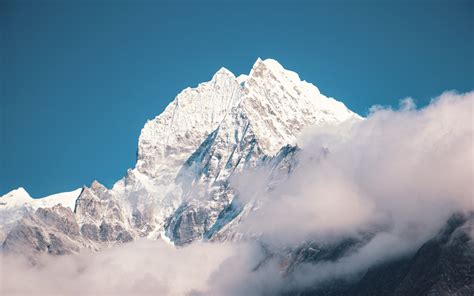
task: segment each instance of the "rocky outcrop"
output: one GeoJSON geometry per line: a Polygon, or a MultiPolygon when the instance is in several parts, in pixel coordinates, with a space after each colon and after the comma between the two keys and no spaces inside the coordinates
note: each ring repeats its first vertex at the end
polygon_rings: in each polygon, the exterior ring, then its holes
{"type": "Polygon", "coordinates": [[[39,208],[34,212],[27,215],[22,219],[11,229],[3,243],[3,250],[8,253],[16,253],[25,254],[31,256],[40,253],[46,253],[54,255],[59,255],[75,253],[79,252],[83,248],[94,248],[80,236],[80,229],[74,214],[69,208],[65,208],[60,205],[57,205],[51,208],[39,208]]]}

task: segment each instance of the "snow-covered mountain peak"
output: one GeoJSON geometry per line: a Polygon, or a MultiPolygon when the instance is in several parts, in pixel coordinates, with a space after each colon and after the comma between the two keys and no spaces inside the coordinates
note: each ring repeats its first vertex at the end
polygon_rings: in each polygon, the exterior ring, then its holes
{"type": "Polygon", "coordinates": [[[242,106],[252,125],[261,149],[268,155],[273,156],[284,146],[288,144],[295,145],[297,136],[301,133],[303,129],[312,125],[335,124],[349,119],[353,117],[358,118],[360,117],[351,111],[342,103],[321,94],[317,87],[310,83],[301,80],[295,72],[285,69],[276,61],[272,59],[262,60],[258,58],[244,84],[243,91],[242,106]]]}
{"type": "Polygon", "coordinates": [[[210,81],[202,83],[194,88],[187,88],[180,93],[176,97],[161,114],[154,119],[147,122],[140,135],[136,168],[141,173],[154,178],[166,176],[167,180],[172,180],[178,169],[206,138],[211,133],[216,130],[233,108],[239,106],[253,127],[260,146],[268,156],[275,155],[281,147],[290,144],[296,144],[296,138],[304,128],[311,125],[341,122],[357,115],[346,108],[344,104],[322,95],[314,85],[301,80],[295,72],[287,70],[275,60],[258,58],[248,75],[240,75],[237,79],[234,74],[223,67],[215,73],[210,81]]]}
{"type": "MultiPolygon", "coordinates": [[[[128,170],[126,175],[109,189],[95,180],[90,186],[72,192],[52,196],[39,201],[34,200],[22,189],[18,189],[18,201],[25,200],[19,208],[25,211],[9,211],[0,202],[0,214],[8,218],[8,222],[20,219],[22,215],[40,207],[51,207],[59,203],[72,209],[81,234],[89,242],[77,241],[94,249],[112,243],[129,241],[139,237],[155,239],[167,236],[176,246],[200,239],[211,239],[241,212],[240,206],[232,203],[237,193],[229,181],[231,176],[248,168],[253,168],[274,158],[274,166],[280,166],[287,173],[293,162],[293,152],[297,137],[303,129],[312,125],[335,124],[357,115],[348,110],[343,104],[321,94],[315,86],[301,80],[297,73],[284,69],[277,61],[270,59],[257,59],[249,74],[236,76],[223,67],[213,75],[211,80],[181,91],[162,113],[146,123],[139,137],[136,167],[128,170]],[[287,157],[287,162],[281,160],[287,157]]],[[[0,237],[8,231],[9,226],[0,230],[0,237]]]]}
{"type": "Polygon", "coordinates": [[[221,67],[213,76],[211,81],[215,81],[213,80],[219,79],[223,76],[226,77],[230,77],[235,78],[235,76],[231,71],[224,67],[221,67]]]}
{"type": "Polygon", "coordinates": [[[25,206],[30,207],[34,209],[41,207],[51,207],[58,204],[62,204],[64,207],[68,207],[74,209],[75,200],[78,197],[82,190],[81,188],[68,192],[59,193],[40,198],[32,198],[29,194],[22,186],[17,189],[15,189],[0,197],[0,210],[5,209],[15,208],[25,206]]]}
{"type": "Polygon", "coordinates": [[[33,200],[26,190],[22,187],[18,187],[20,188],[15,189],[0,197],[0,207],[7,207],[20,206],[33,200]]]}
{"type": "Polygon", "coordinates": [[[241,95],[240,86],[233,74],[225,68],[221,68],[210,81],[200,84],[195,88],[188,88],[182,91],[167,107],[161,114],[154,119],[147,122],[141,132],[139,141],[137,167],[139,171],[153,178],[170,173],[168,168],[178,168],[210,133],[215,130],[231,109],[240,103],[241,95]]]}
{"type": "Polygon", "coordinates": [[[259,58],[254,64],[250,73],[249,76],[254,77],[266,77],[270,76],[274,79],[278,79],[281,82],[286,84],[291,83],[296,83],[300,82],[299,76],[296,72],[285,69],[279,62],[273,59],[267,59],[263,60],[259,58]]]}

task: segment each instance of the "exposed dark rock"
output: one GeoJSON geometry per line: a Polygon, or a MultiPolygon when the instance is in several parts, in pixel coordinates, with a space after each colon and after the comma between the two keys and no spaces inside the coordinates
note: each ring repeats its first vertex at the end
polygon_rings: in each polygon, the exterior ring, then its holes
{"type": "Polygon", "coordinates": [[[196,207],[191,204],[187,204],[182,206],[180,211],[177,211],[176,215],[171,220],[167,228],[174,238],[174,243],[177,245],[183,245],[191,242],[197,238],[201,237],[205,231],[208,226],[206,222],[209,218],[208,213],[205,208],[200,207],[196,207]]]}
{"type": "Polygon", "coordinates": [[[74,251],[78,251],[79,250],[75,248],[71,250],[63,241],[54,234],[50,232],[49,237],[49,245],[47,246],[48,250],[48,253],[54,255],[60,255],[71,254],[73,250],[74,251]]]}
{"type": "Polygon", "coordinates": [[[101,241],[109,241],[113,240],[114,236],[114,230],[112,226],[104,221],[103,221],[100,226],[99,231],[99,236],[101,241]]]}
{"type": "Polygon", "coordinates": [[[40,208],[36,211],[35,216],[47,225],[53,227],[54,227],[68,235],[76,236],[80,234],[79,227],[77,223],[73,212],[68,208],[63,207],[58,205],[51,208],[40,208]]]}
{"type": "Polygon", "coordinates": [[[83,237],[94,241],[99,241],[99,233],[98,228],[96,225],[92,224],[83,224],[81,228],[81,233],[83,237]]]}
{"type": "Polygon", "coordinates": [[[116,238],[117,241],[124,243],[133,241],[133,238],[130,233],[126,231],[121,231],[116,238]]]}
{"type": "Polygon", "coordinates": [[[9,232],[3,244],[3,250],[8,253],[10,252],[17,253],[21,253],[25,250],[32,250],[38,252],[43,252],[47,250],[48,243],[45,237],[45,234],[40,227],[33,226],[26,224],[21,221],[9,232]]]}
{"type": "Polygon", "coordinates": [[[369,269],[361,279],[354,282],[332,281],[319,286],[313,290],[288,293],[288,295],[340,296],[359,295],[391,295],[395,296],[410,295],[474,295],[474,246],[473,233],[474,213],[467,215],[456,214],[451,217],[444,228],[432,239],[424,244],[414,255],[387,262],[369,269]]]}

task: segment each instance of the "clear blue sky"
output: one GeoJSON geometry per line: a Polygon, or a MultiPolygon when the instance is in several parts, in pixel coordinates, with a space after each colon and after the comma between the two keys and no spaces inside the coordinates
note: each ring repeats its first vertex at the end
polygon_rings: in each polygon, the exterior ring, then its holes
{"type": "Polygon", "coordinates": [[[0,59],[1,139],[0,195],[21,185],[35,197],[75,189],[96,179],[108,186],[123,176],[128,168],[134,165],[138,135],[145,122],[160,113],[182,88],[209,80],[215,71],[224,66],[236,74],[247,73],[257,57],[277,59],[287,68],[298,72],[302,78],[317,85],[322,92],[345,102],[352,110],[364,115],[372,104],[396,105],[399,99],[412,95],[421,106],[445,90],[455,89],[464,92],[474,88],[474,1],[377,1],[350,1],[333,3],[312,1],[259,1],[200,1],[200,5],[181,2],[177,4],[154,1],[17,1],[0,0],[0,59]]]}

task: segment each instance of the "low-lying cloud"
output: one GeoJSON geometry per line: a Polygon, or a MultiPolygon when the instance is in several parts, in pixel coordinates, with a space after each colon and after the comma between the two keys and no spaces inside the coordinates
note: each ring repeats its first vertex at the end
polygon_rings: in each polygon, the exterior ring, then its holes
{"type": "Polygon", "coordinates": [[[276,250],[288,250],[306,241],[335,242],[346,237],[356,237],[369,230],[373,235],[356,251],[335,261],[316,264],[300,264],[289,277],[283,271],[282,263],[278,256],[269,257],[256,242],[224,243],[196,243],[180,248],[175,248],[159,241],[139,241],[92,254],[43,258],[40,265],[34,267],[21,263],[19,258],[3,258],[1,274],[0,294],[40,294],[187,295],[273,295],[284,289],[310,287],[335,277],[348,276],[362,272],[374,264],[412,252],[436,233],[453,212],[473,211],[474,183],[474,91],[463,95],[448,91],[422,109],[416,109],[411,99],[402,100],[399,110],[374,106],[366,120],[334,127],[309,128],[299,139],[298,167],[288,179],[280,182],[270,191],[265,191],[268,185],[267,168],[245,173],[235,177],[233,181],[243,200],[257,203],[259,208],[246,217],[237,230],[250,236],[257,233],[260,242],[276,250]]]}
{"type": "Polygon", "coordinates": [[[199,290],[207,290],[209,286],[208,279],[218,266],[227,259],[236,254],[237,247],[229,244],[212,244],[198,243],[178,249],[161,241],[142,240],[94,253],[54,257],[48,256],[40,258],[38,264],[34,266],[18,257],[4,257],[2,262],[1,287],[2,295],[17,294],[48,295],[183,295],[199,290]]]}
{"type": "MultiPolygon", "coordinates": [[[[429,106],[418,110],[411,99],[401,101],[399,110],[374,106],[366,120],[355,123],[346,123],[340,126],[311,128],[300,138],[299,168],[284,182],[278,185],[270,192],[265,193],[261,190],[254,196],[262,205],[241,224],[241,231],[262,234],[266,242],[279,247],[296,246],[307,240],[325,242],[339,240],[346,237],[356,237],[362,233],[375,232],[374,236],[356,252],[335,262],[306,266],[295,278],[299,285],[313,285],[330,277],[347,275],[365,270],[375,263],[412,252],[434,235],[454,212],[465,212],[474,210],[474,124],[473,120],[474,92],[460,95],[449,91],[433,101],[429,106]]],[[[243,176],[237,178],[237,183],[244,192],[251,190],[255,180],[264,182],[256,186],[261,189],[267,179],[243,176]]]]}
{"type": "MultiPolygon", "coordinates": [[[[400,110],[373,108],[367,119],[355,124],[348,123],[335,127],[322,127],[310,129],[300,138],[302,151],[299,155],[299,167],[288,180],[267,194],[258,194],[258,199],[263,199],[265,206],[251,216],[243,225],[256,232],[275,236],[283,241],[302,240],[308,235],[318,235],[351,232],[369,223],[390,224],[399,231],[412,230],[414,226],[425,229],[429,234],[455,210],[472,209],[473,198],[474,130],[473,116],[474,96],[473,92],[462,95],[446,93],[421,110],[416,110],[410,98],[402,101],[400,110]]],[[[245,193],[252,187],[256,178],[243,184],[245,193]]]]}

